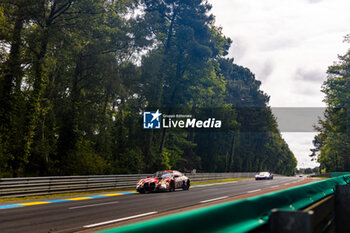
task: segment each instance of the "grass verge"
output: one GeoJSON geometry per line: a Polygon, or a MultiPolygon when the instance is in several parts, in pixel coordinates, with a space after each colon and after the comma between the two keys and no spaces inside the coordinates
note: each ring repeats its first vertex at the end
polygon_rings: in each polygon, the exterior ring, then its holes
{"type": "Polygon", "coordinates": [[[323,180],[324,179],[329,179],[329,177],[315,176],[310,178],[318,178],[323,180]]]}
{"type": "Polygon", "coordinates": [[[245,179],[250,179],[248,178],[233,178],[229,179],[223,179],[217,180],[203,181],[191,182],[191,185],[199,184],[214,183],[219,183],[224,182],[235,181],[245,179]]]}

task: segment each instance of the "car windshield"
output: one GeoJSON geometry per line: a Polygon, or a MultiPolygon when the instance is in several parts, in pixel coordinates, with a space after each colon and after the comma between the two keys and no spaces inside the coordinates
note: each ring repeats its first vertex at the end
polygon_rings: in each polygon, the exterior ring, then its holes
{"type": "Polygon", "coordinates": [[[259,175],[268,175],[268,172],[260,172],[259,175]]]}
{"type": "Polygon", "coordinates": [[[159,171],[155,173],[152,175],[152,177],[163,178],[171,177],[172,175],[172,173],[171,172],[159,171]]]}

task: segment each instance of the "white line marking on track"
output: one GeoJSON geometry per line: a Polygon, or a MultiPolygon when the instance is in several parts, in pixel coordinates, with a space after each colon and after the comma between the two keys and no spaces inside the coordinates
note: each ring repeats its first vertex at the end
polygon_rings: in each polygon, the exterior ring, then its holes
{"type": "Polygon", "coordinates": [[[279,185],[274,185],[276,186],[272,186],[271,188],[275,188],[281,186],[279,185]]]}
{"type": "Polygon", "coordinates": [[[247,193],[251,193],[261,191],[261,189],[256,189],[258,190],[252,190],[247,192],[247,193]]]}
{"type": "Polygon", "coordinates": [[[212,199],[201,201],[198,203],[205,203],[218,200],[228,198],[228,196],[222,196],[224,197],[220,197],[212,199]]]}
{"type": "Polygon", "coordinates": [[[290,183],[285,183],[285,185],[288,185],[292,183],[290,183]]]}
{"type": "Polygon", "coordinates": [[[82,226],[85,228],[88,228],[104,225],[117,222],[123,221],[127,220],[141,217],[151,215],[158,213],[157,211],[153,211],[155,212],[150,212],[137,215],[121,218],[113,220],[102,222],[94,224],[82,226]]]}
{"type": "Polygon", "coordinates": [[[75,209],[84,208],[98,206],[111,204],[120,203],[117,201],[113,202],[109,202],[105,203],[94,204],[81,206],[77,206],[68,208],[69,209],[75,209]]]}

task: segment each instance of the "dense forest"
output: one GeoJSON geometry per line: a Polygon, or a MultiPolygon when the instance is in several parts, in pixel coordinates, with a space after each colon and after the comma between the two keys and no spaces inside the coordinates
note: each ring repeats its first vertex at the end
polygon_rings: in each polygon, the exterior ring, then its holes
{"type": "Polygon", "coordinates": [[[202,0],[29,0],[0,0],[0,177],[134,173],[153,172],[159,169],[179,169],[183,171],[212,172],[254,171],[269,170],[276,173],[290,175],[295,172],[296,159],[281,136],[275,119],[268,106],[269,96],[260,90],[260,83],[249,69],[234,64],[234,59],[227,57],[232,40],[224,36],[220,27],[215,26],[215,17],[210,13],[211,5],[202,0]],[[224,121],[225,129],[217,130],[177,129],[146,130],[142,126],[142,112],[146,110],[168,109],[166,113],[175,113],[175,109],[203,118],[215,117],[224,121]]]}
{"type": "MultiPolygon", "coordinates": [[[[312,151],[311,158],[317,158],[323,170],[328,172],[335,171],[350,171],[350,48],[345,55],[339,56],[339,60],[329,67],[327,72],[328,76],[322,87],[322,91],[325,95],[324,101],[327,106],[324,114],[324,118],[319,120],[318,125],[314,127],[319,131],[319,134],[315,136],[313,143],[315,147],[312,151]]],[[[350,42],[350,35],[345,37],[345,42],[350,42]]]]}

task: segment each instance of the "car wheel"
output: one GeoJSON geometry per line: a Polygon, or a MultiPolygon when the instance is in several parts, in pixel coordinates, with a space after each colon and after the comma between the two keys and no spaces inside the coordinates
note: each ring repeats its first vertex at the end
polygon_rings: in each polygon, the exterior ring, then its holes
{"type": "Polygon", "coordinates": [[[145,192],[145,190],[143,189],[141,189],[137,191],[141,194],[144,194],[145,192]]]}
{"type": "Polygon", "coordinates": [[[190,181],[188,179],[187,183],[183,182],[183,187],[182,185],[183,190],[189,190],[190,185],[190,181]]]}
{"type": "Polygon", "coordinates": [[[170,186],[169,191],[175,191],[175,182],[173,180],[170,182],[170,186]]]}

